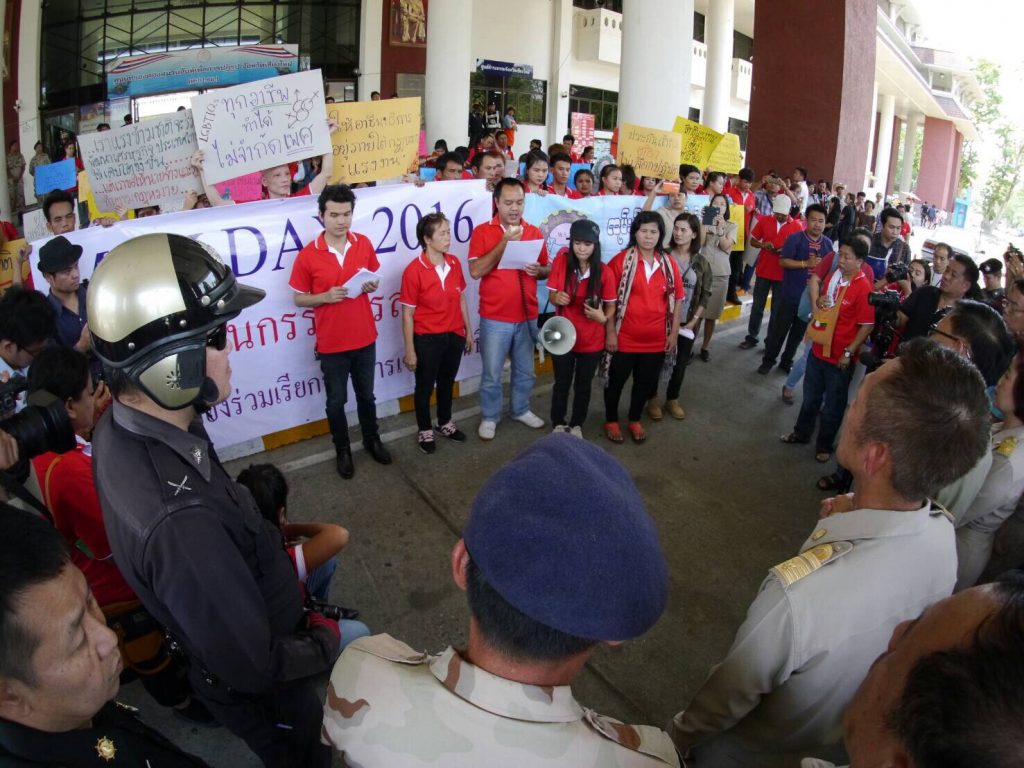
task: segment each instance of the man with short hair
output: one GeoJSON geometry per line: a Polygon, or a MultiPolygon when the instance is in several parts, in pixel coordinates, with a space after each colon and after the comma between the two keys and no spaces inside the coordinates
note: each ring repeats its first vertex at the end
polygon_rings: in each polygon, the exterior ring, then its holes
{"type": "Polygon", "coordinates": [[[933,251],[931,286],[939,287],[942,277],[948,266],[950,258],[953,252],[951,246],[946,243],[942,242],[935,245],[933,251]]]}
{"type": "Polygon", "coordinates": [[[504,159],[499,152],[490,151],[475,154],[470,162],[475,178],[485,180],[488,191],[493,193],[495,186],[504,176],[504,159]]]}
{"type": "Polygon", "coordinates": [[[578,163],[582,162],[581,157],[572,150],[575,143],[575,137],[570,133],[568,133],[563,136],[562,144],[564,148],[564,152],[570,157],[572,163],[578,163]]]}
{"type": "MultiPolygon", "coordinates": [[[[0,376],[25,375],[29,366],[54,335],[56,327],[55,313],[48,300],[40,292],[12,285],[0,298],[0,376]]],[[[16,408],[19,412],[24,406],[24,398],[19,394],[16,408]]],[[[0,414],[5,417],[11,414],[0,414]]]]}
{"type": "Polygon", "coordinates": [[[368,295],[379,287],[379,278],[365,280],[355,289],[346,289],[346,283],[363,269],[377,275],[380,265],[372,245],[366,236],[351,231],[355,197],[348,185],[327,185],[317,200],[325,230],[296,256],[289,282],[297,307],[314,307],[316,319],[316,353],[323,373],[326,392],[326,413],[336,453],[336,469],[343,479],[352,479],[354,471],[345,406],[348,399],[348,385],[350,377],[357,402],[357,411],[364,447],[377,464],[391,464],[391,456],[380,439],[374,392],[377,329],[368,295]]]}
{"type": "Polygon", "coordinates": [[[446,152],[437,158],[434,164],[436,170],[435,181],[460,180],[463,176],[463,164],[459,155],[454,152],[446,152]]]}
{"type": "Polygon", "coordinates": [[[493,149],[498,152],[503,156],[503,160],[511,160],[515,158],[512,150],[508,143],[508,139],[507,135],[504,131],[500,131],[495,134],[495,140],[493,149]]]}
{"type": "Polygon", "coordinates": [[[810,197],[808,186],[806,181],[807,175],[807,168],[800,166],[796,166],[793,171],[792,179],[797,186],[795,203],[800,209],[801,216],[805,213],[810,197]]]}
{"type": "MultiPolygon", "coordinates": [[[[749,238],[754,217],[755,205],[755,194],[751,188],[756,175],[751,168],[744,167],[739,171],[736,184],[729,187],[726,192],[732,202],[743,207],[744,211],[744,237],[749,238]]],[[[729,286],[727,292],[727,301],[736,304],[740,303],[737,292],[740,287],[746,290],[748,286],[741,285],[744,268],[743,260],[745,249],[731,251],[730,258],[730,264],[731,270],[729,286]]]]}
{"type": "Polygon", "coordinates": [[[756,271],[756,279],[753,290],[753,299],[746,338],[738,345],[742,349],[750,349],[756,346],[769,294],[774,295],[782,282],[783,272],[779,259],[784,244],[788,236],[800,230],[800,222],[789,218],[790,197],[776,194],[773,200],[773,215],[759,217],[749,235],[752,247],[761,249],[757,260],[756,271]]]}
{"type": "Polygon", "coordinates": [[[717,171],[708,172],[705,182],[703,193],[709,196],[709,198],[719,194],[723,194],[727,177],[724,173],[717,171]]]}
{"type": "Polygon", "coordinates": [[[774,201],[777,195],[784,185],[779,177],[771,176],[767,176],[762,179],[761,188],[755,193],[754,200],[754,204],[756,217],[767,216],[772,216],[774,213],[774,201]]]}
{"type": "Polygon", "coordinates": [[[950,261],[942,276],[939,286],[921,286],[910,294],[900,307],[896,324],[902,331],[902,339],[907,340],[928,334],[932,326],[958,301],[966,297],[975,290],[979,271],[974,262],[968,257],[957,254],[950,261]]]}
{"type": "Polygon", "coordinates": [[[585,708],[575,700],[571,686],[599,644],[625,642],[646,632],[663,612],[667,596],[667,568],[654,525],[631,478],[622,465],[594,445],[565,434],[552,434],[539,440],[496,472],[475,497],[464,532],[450,555],[453,581],[466,593],[470,614],[468,640],[464,651],[449,647],[437,656],[419,652],[386,634],[357,640],[348,646],[333,670],[324,708],[323,737],[341,754],[343,764],[407,768],[443,765],[500,768],[541,768],[545,766],[679,766],[679,759],[668,737],[655,727],[626,725],[585,708]]]}
{"type": "Polygon", "coordinates": [[[47,229],[53,234],[58,236],[76,230],[76,216],[73,196],[67,190],[53,190],[44,197],[42,208],[47,229]]]}
{"type": "Polygon", "coordinates": [[[184,752],[141,721],[134,708],[115,703],[123,663],[116,634],[110,630],[81,572],[71,562],[67,547],[51,525],[34,514],[0,504],[0,764],[28,766],[94,766],[117,760],[116,765],[134,766],[202,767],[206,763],[184,752]]]}
{"type": "Polygon", "coordinates": [[[878,217],[881,229],[873,237],[871,247],[866,261],[871,267],[875,275],[875,290],[882,289],[886,285],[885,274],[890,264],[901,263],[909,264],[911,257],[909,246],[899,235],[903,224],[903,215],[896,208],[888,207],[881,211],[878,217]]]}
{"type": "Polygon", "coordinates": [[[469,271],[472,278],[480,281],[480,339],[483,370],[480,385],[481,421],[477,432],[482,440],[493,440],[502,409],[502,372],[505,359],[511,355],[510,410],[513,419],[533,429],[540,429],[545,422],[530,410],[529,399],[535,379],[534,352],[538,311],[537,280],[546,278],[550,270],[546,248],[542,241],[537,261],[522,268],[502,269],[501,260],[509,242],[544,240],[543,232],[522,219],[525,197],[524,187],[517,178],[504,178],[496,184],[494,191],[496,214],[492,220],[475,228],[469,244],[469,271]]]}
{"type": "Polygon", "coordinates": [[[797,556],[770,569],[726,658],[712,672],[689,706],[676,716],[670,733],[681,752],[692,749],[698,766],[746,766],[764,768],[796,765],[804,754],[828,756],[841,737],[841,717],[873,661],[885,648],[893,629],[952,591],[956,568],[954,531],[946,512],[927,501],[940,487],[969,469],[987,448],[989,423],[984,381],[969,362],[950,350],[924,339],[910,343],[901,357],[889,361],[865,379],[849,412],[839,447],[839,461],[853,473],[855,493],[832,500],[797,556]]]}
{"type": "Polygon", "coordinates": [[[563,152],[554,154],[550,158],[550,162],[552,178],[552,183],[549,189],[551,193],[571,199],[580,199],[579,193],[568,186],[569,175],[571,168],[571,160],[569,155],[563,152]]]}

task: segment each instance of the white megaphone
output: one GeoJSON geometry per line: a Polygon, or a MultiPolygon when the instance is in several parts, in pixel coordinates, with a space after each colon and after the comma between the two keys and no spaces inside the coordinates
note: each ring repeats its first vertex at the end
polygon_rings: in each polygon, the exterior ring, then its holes
{"type": "Polygon", "coordinates": [[[543,348],[552,355],[561,355],[570,351],[575,344],[577,335],[576,330],[571,321],[561,316],[555,316],[546,321],[540,331],[539,340],[543,348]]]}

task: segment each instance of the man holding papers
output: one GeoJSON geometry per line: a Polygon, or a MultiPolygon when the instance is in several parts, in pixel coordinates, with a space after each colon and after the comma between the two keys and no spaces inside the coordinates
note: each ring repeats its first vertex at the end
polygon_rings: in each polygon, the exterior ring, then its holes
{"type": "Polygon", "coordinates": [[[353,192],[345,184],[327,185],[317,199],[325,231],[298,253],[288,284],[296,291],[294,298],[297,307],[314,307],[316,324],[316,354],[320,362],[326,389],[326,413],[337,454],[336,463],[338,473],[347,480],[353,477],[354,469],[345,410],[349,379],[351,375],[364,447],[374,460],[384,465],[392,463],[390,455],[380,440],[374,396],[376,327],[368,295],[377,289],[379,264],[370,240],[364,236],[350,231],[355,200],[353,192]]]}
{"type": "Polygon", "coordinates": [[[481,421],[477,432],[482,440],[493,440],[502,409],[502,391],[501,376],[505,358],[511,354],[511,414],[514,419],[534,429],[542,428],[545,422],[529,409],[529,398],[535,379],[533,359],[538,312],[537,279],[546,278],[550,270],[542,231],[521,219],[526,197],[522,183],[514,178],[505,178],[496,183],[493,193],[497,214],[491,221],[474,228],[469,247],[469,269],[471,277],[479,280],[480,341],[483,367],[480,387],[481,421]]]}

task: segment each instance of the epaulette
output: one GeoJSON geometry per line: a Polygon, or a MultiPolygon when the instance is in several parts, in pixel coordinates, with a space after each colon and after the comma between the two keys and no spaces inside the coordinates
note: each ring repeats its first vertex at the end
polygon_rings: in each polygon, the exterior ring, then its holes
{"type": "Polygon", "coordinates": [[[429,654],[416,650],[386,633],[359,638],[351,643],[346,649],[360,650],[385,660],[403,664],[416,665],[425,663],[430,660],[429,654]]]}
{"type": "Polygon", "coordinates": [[[1018,438],[1014,437],[1007,437],[1000,442],[996,448],[996,452],[1008,459],[1012,455],[1018,444],[1018,438]]]}
{"type": "Polygon", "coordinates": [[[625,724],[615,719],[601,715],[592,710],[584,708],[584,720],[596,731],[604,737],[627,749],[658,759],[669,765],[679,765],[678,754],[669,736],[662,730],[652,726],[625,724]]]}
{"type": "Polygon", "coordinates": [[[773,567],[770,571],[779,580],[783,587],[788,587],[819,569],[826,564],[834,561],[851,551],[853,547],[852,543],[845,541],[838,541],[830,543],[822,544],[813,547],[788,560],[773,567]]]}

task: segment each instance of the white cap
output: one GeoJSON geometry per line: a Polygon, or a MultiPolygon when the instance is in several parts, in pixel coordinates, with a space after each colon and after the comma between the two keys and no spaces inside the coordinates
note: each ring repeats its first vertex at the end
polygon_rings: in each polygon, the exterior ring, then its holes
{"type": "Polygon", "coordinates": [[[788,216],[791,206],[791,202],[789,197],[782,193],[780,193],[775,196],[773,203],[773,212],[776,214],[784,214],[788,216]]]}

